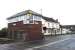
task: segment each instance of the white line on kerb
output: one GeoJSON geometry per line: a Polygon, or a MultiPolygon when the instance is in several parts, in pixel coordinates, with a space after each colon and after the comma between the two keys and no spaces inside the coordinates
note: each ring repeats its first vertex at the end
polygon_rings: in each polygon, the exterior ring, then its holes
{"type": "Polygon", "coordinates": [[[38,46],[31,48],[25,49],[28,50],[33,50],[35,48],[39,48],[51,45],[62,42],[66,40],[69,40],[71,38],[68,38],[61,40],[50,43],[39,46],[38,46]]]}

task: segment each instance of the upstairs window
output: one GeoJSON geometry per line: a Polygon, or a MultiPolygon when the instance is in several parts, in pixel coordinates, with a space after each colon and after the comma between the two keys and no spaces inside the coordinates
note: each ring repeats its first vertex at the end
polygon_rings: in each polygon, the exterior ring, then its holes
{"type": "Polygon", "coordinates": [[[34,24],[34,21],[30,20],[31,21],[27,20],[25,20],[24,19],[23,24],[34,24]]]}
{"type": "Polygon", "coordinates": [[[23,20],[23,24],[29,24],[29,21],[27,20],[23,20]]]}
{"type": "Polygon", "coordinates": [[[34,21],[32,20],[29,21],[30,24],[34,24],[34,21]]]}
{"type": "Polygon", "coordinates": [[[29,20],[33,20],[33,16],[31,16],[30,15],[29,20]]]}
{"type": "Polygon", "coordinates": [[[33,16],[33,20],[40,21],[41,21],[41,17],[37,16],[33,16]]]}

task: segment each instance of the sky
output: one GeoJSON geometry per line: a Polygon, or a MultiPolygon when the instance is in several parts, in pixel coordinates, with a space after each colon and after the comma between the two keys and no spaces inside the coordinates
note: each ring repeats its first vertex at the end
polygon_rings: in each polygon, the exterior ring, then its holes
{"type": "Polygon", "coordinates": [[[71,24],[75,25],[75,21],[74,23],[75,19],[75,0],[0,0],[0,29],[6,27],[7,27],[7,22],[6,18],[7,18],[13,15],[22,11],[24,11],[30,9],[36,12],[41,14],[41,8],[42,10],[42,15],[55,19],[58,19],[60,23],[60,24],[65,25],[71,25],[71,24]]]}

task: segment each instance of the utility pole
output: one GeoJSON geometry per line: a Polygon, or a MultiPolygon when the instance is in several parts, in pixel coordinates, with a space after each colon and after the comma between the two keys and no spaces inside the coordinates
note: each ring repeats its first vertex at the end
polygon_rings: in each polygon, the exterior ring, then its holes
{"type": "Polygon", "coordinates": [[[41,12],[41,16],[42,14],[42,8],[40,10],[41,12]]]}

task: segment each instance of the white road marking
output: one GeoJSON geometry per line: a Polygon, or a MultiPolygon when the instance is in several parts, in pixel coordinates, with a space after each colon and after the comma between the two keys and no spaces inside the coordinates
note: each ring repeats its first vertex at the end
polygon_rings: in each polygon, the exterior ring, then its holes
{"type": "Polygon", "coordinates": [[[69,40],[71,38],[68,38],[61,40],[50,43],[39,46],[38,46],[31,48],[25,49],[28,50],[33,50],[35,48],[39,48],[51,45],[62,42],[66,40],[69,40]]]}

